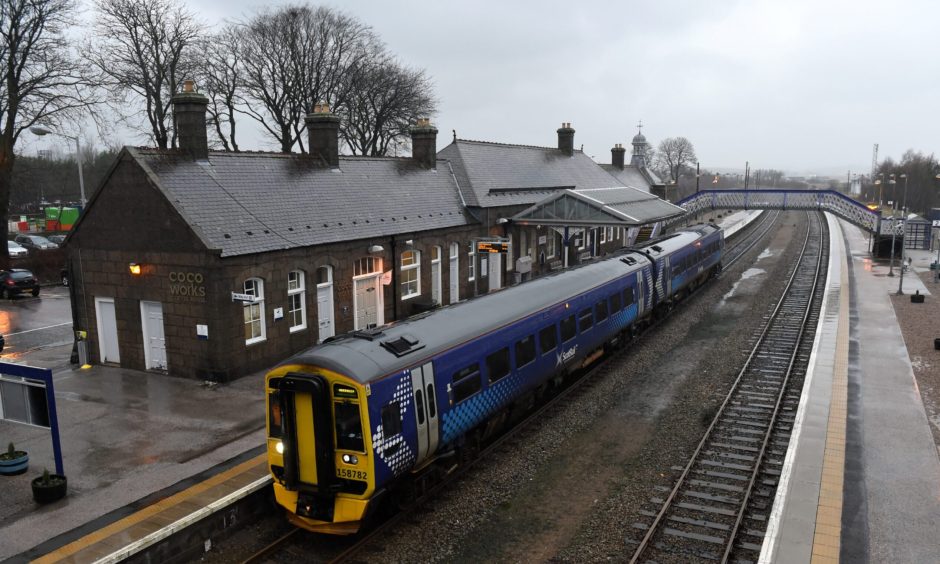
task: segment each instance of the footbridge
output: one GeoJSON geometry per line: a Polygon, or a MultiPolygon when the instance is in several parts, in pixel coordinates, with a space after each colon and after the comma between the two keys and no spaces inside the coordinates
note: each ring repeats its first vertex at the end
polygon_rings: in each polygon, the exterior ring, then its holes
{"type": "Polygon", "coordinates": [[[852,223],[872,233],[881,234],[885,228],[889,234],[894,223],[890,221],[884,222],[892,225],[882,225],[882,216],[880,211],[873,211],[861,203],[838,192],[829,190],[792,190],[761,189],[757,190],[707,190],[698,192],[675,203],[693,215],[705,210],[724,209],[742,210],[761,209],[800,210],[812,210],[827,211],[852,223]]]}

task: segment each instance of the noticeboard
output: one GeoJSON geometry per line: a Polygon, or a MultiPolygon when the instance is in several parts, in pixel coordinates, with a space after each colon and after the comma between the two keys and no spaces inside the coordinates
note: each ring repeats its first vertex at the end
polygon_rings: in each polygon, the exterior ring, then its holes
{"type": "Polygon", "coordinates": [[[481,240],[477,241],[477,251],[483,253],[507,253],[509,248],[509,239],[505,240],[481,240]]]}

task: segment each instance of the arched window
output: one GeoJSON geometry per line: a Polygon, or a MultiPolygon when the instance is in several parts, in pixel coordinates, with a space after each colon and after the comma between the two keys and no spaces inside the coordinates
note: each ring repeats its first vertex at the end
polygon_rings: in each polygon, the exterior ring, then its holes
{"type": "Polygon", "coordinates": [[[401,253],[401,296],[402,300],[408,299],[417,296],[421,294],[420,275],[420,261],[421,255],[420,251],[414,250],[409,250],[401,253]]]}
{"type": "Polygon", "coordinates": [[[264,341],[266,337],[266,333],[264,313],[264,284],[262,279],[258,278],[250,278],[244,282],[244,293],[253,297],[253,301],[244,303],[243,310],[245,329],[245,341],[246,345],[264,341]]]}
{"type": "Polygon", "coordinates": [[[288,273],[288,298],[289,304],[288,318],[290,322],[290,332],[294,332],[306,329],[307,325],[306,320],[305,295],[305,280],[304,271],[296,270],[288,273]]]}

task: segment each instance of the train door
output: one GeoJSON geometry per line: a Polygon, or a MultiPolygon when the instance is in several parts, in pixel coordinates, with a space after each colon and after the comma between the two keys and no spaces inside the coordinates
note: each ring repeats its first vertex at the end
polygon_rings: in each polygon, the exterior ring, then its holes
{"type": "Polygon", "coordinates": [[[664,296],[672,296],[672,277],[671,260],[671,256],[665,256],[663,264],[663,270],[662,272],[663,276],[664,296]]]}
{"type": "Polygon", "coordinates": [[[436,451],[439,439],[438,414],[436,399],[433,369],[432,363],[428,362],[422,366],[412,369],[412,376],[415,412],[417,427],[418,449],[416,465],[419,465],[436,451]]]}
{"type": "Polygon", "coordinates": [[[636,286],[637,315],[637,317],[641,317],[643,315],[645,302],[644,295],[643,270],[637,271],[636,277],[637,281],[636,286]]]}

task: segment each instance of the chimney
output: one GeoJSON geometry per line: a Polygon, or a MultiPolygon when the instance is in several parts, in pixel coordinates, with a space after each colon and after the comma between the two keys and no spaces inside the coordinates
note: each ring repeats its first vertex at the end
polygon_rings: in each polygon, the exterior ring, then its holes
{"type": "Polygon", "coordinates": [[[322,159],[330,167],[338,167],[338,136],[340,119],[330,112],[330,106],[326,103],[322,102],[315,105],[312,113],[306,114],[305,121],[308,132],[309,155],[322,159]]]}
{"type": "Polygon", "coordinates": [[[181,91],[172,97],[174,119],[179,149],[183,152],[190,154],[194,160],[208,160],[208,147],[206,121],[206,112],[209,99],[196,91],[196,86],[194,80],[185,80],[181,91]]]}
{"type": "Polygon", "coordinates": [[[573,155],[574,149],[574,136],[575,130],[571,126],[570,122],[562,123],[562,127],[557,130],[558,138],[558,149],[569,156],[573,155]]]}
{"type": "Polygon", "coordinates": [[[625,155],[626,149],[622,145],[618,143],[611,149],[612,161],[612,165],[620,170],[624,170],[625,155]]]}
{"type": "Polygon", "coordinates": [[[428,118],[419,118],[416,125],[410,128],[410,133],[412,137],[412,153],[414,161],[425,168],[432,169],[436,168],[436,140],[438,129],[431,124],[428,118]]]}

